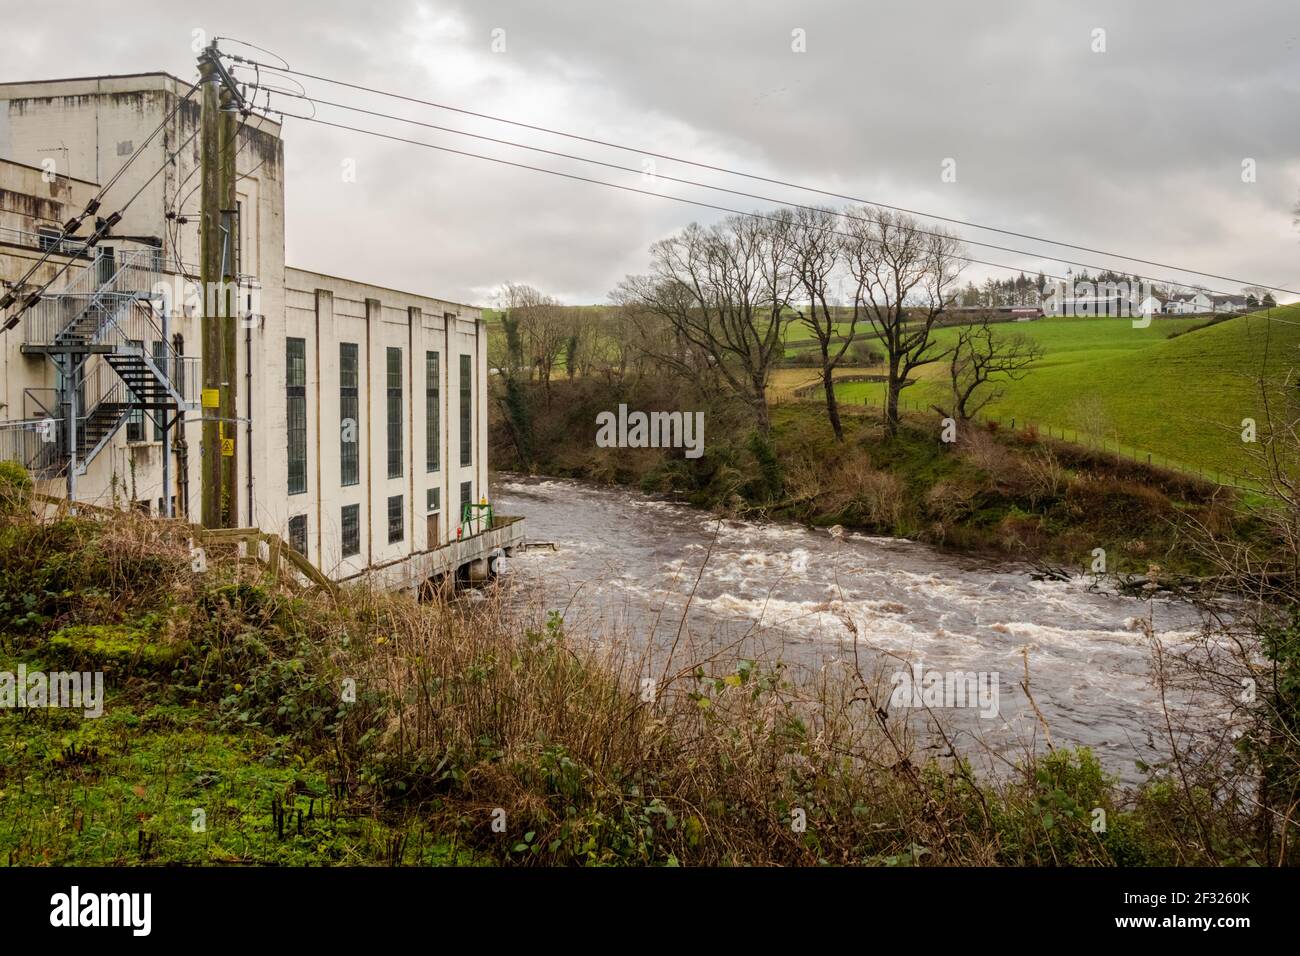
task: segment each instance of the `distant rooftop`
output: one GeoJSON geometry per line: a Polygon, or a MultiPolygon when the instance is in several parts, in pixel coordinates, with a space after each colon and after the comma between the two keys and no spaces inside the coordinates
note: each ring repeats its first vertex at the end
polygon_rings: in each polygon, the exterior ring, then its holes
{"type": "Polygon", "coordinates": [[[194,86],[189,81],[183,80],[165,71],[150,71],[144,72],[121,74],[113,74],[29,80],[5,81],[0,81],[0,87],[12,86],[35,85],[106,80],[127,79],[146,77],[162,77],[170,79],[185,86],[194,86]]]}
{"type": "MultiPolygon", "coordinates": [[[[127,87],[123,92],[145,89],[175,89],[178,94],[193,89],[196,84],[164,71],[151,71],[135,73],[42,79],[38,80],[20,80],[0,82],[0,100],[13,99],[42,98],[48,95],[59,95],[49,88],[78,84],[95,84],[106,83],[127,87]],[[132,85],[128,81],[152,79],[154,83],[132,85]]],[[[280,122],[260,112],[255,113],[262,118],[256,129],[276,136],[283,126],[280,122]]]]}

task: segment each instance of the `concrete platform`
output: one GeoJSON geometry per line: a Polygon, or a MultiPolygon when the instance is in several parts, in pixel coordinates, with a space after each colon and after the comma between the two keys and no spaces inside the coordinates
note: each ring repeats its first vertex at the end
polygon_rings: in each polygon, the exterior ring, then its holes
{"type": "Polygon", "coordinates": [[[476,577],[486,577],[491,563],[498,555],[508,555],[525,541],[524,517],[496,515],[491,529],[428,551],[421,552],[384,565],[375,566],[360,574],[341,580],[356,581],[368,579],[373,585],[390,590],[415,590],[431,579],[473,569],[476,577]]]}

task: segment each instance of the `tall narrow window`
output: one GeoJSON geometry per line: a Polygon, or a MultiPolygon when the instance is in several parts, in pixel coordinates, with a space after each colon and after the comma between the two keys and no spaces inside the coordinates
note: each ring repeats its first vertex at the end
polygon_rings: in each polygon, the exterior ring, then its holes
{"type": "Polygon", "coordinates": [[[438,352],[428,351],[426,355],[426,472],[435,472],[440,469],[440,357],[438,352]]]}
{"type": "MultiPolygon", "coordinates": [[[[162,341],[154,341],[152,347],[154,364],[164,377],[168,376],[167,361],[165,345],[162,341]]],[[[154,423],[153,436],[153,441],[161,441],[165,438],[163,426],[167,415],[167,409],[155,409],[150,413],[154,423]]]]}
{"type": "Polygon", "coordinates": [[[306,556],[308,547],[307,538],[307,515],[295,515],[289,519],[289,541],[290,547],[301,555],[306,556]]]}
{"type": "Polygon", "coordinates": [[[461,483],[460,488],[460,516],[463,522],[466,517],[465,509],[467,505],[472,502],[472,481],[466,481],[461,483]]]}
{"type": "Polygon", "coordinates": [[[359,513],[359,504],[354,504],[342,507],[341,516],[342,557],[348,557],[360,554],[359,513]]]}
{"type": "Polygon", "coordinates": [[[389,346],[386,351],[388,470],[388,478],[401,478],[403,471],[402,404],[402,349],[389,346]]]}
{"type": "Polygon", "coordinates": [[[340,467],[340,482],[344,487],[359,484],[359,451],[358,344],[345,342],[340,344],[339,372],[340,376],[340,438],[341,442],[340,467]]]}
{"type": "MultiPolygon", "coordinates": [[[[136,404],[141,401],[141,397],[128,388],[127,393],[129,400],[133,406],[127,422],[127,441],[132,442],[145,441],[144,426],[144,410],[136,404]]],[[[144,342],[132,339],[129,344],[139,349],[142,354],[144,350],[144,342]]]]}
{"type": "Polygon", "coordinates": [[[186,396],[186,387],[185,364],[183,360],[184,350],[184,340],[182,335],[176,333],[173,337],[172,346],[172,359],[173,367],[171,371],[171,377],[177,392],[182,396],[186,396]]]}
{"type": "Polygon", "coordinates": [[[401,542],[404,537],[404,526],[403,495],[396,495],[388,498],[388,540],[390,544],[401,542]]]}
{"type": "Polygon", "coordinates": [[[306,457],[307,452],[306,367],[305,339],[289,337],[286,341],[286,381],[288,494],[306,493],[307,488],[307,476],[306,457]]]}
{"type": "Polygon", "coordinates": [[[460,355],[459,360],[460,381],[459,387],[460,451],[460,465],[467,466],[472,465],[472,448],[473,426],[472,403],[472,360],[470,355],[460,355]]]}

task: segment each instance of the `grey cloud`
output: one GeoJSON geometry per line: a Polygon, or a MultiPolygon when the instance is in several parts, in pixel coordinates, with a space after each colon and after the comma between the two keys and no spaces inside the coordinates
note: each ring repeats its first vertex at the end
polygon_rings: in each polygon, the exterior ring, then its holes
{"type": "MultiPolygon", "coordinates": [[[[218,23],[207,6],[177,2],[131,18],[120,5],[45,4],[38,15],[7,0],[0,14],[21,41],[0,68],[3,80],[165,69],[187,78],[194,74],[190,30],[241,37],[275,51],[301,69],[878,200],[1275,284],[1300,284],[1300,249],[1288,212],[1300,193],[1300,129],[1293,120],[1300,87],[1300,14],[1290,2],[1005,3],[693,2],[662,0],[653,4],[495,2],[435,3],[229,3],[218,23]],[[940,184],[939,163],[947,156],[958,160],[958,183],[940,184]],[[1244,156],[1258,162],[1258,183],[1239,180],[1244,156]],[[1107,30],[1107,53],[1090,52],[1091,30],[1107,30]],[[506,29],[507,53],[490,52],[491,30],[506,29]],[[790,52],[794,28],[807,31],[807,53],[790,52]]],[[[290,121],[287,127],[289,261],[460,300],[484,301],[490,289],[506,279],[526,281],[573,301],[600,301],[624,273],[645,267],[647,245],[693,219],[712,218],[705,210],[290,121]],[[358,183],[340,183],[341,158],[358,159],[358,183]]],[[[639,157],[313,84],[319,95],[638,167],[639,157]]],[[[343,115],[340,119],[409,137],[639,186],[639,177],[527,155],[408,126],[343,115]]],[[[982,251],[974,254],[1030,270],[1052,266],[1050,259],[982,251]]],[[[745,209],[760,203],[667,185],[664,190],[745,209]]],[[[742,189],[804,202],[816,198],[774,186],[728,181],[742,189]]],[[[715,183],[723,176],[659,162],[659,171],[715,183]]],[[[1002,244],[1046,247],[969,233],[1002,244]]]]}

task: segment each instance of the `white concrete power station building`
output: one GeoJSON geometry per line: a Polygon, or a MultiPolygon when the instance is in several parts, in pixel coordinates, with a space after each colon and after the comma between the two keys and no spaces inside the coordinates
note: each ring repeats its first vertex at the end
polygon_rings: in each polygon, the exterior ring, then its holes
{"type": "Polygon", "coordinates": [[[201,418],[214,412],[202,393],[198,223],[185,213],[199,202],[201,109],[188,84],[165,73],[0,84],[0,295],[9,327],[0,336],[0,459],[18,460],[33,474],[40,492],[89,503],[199,521],[201,456],[222,453],[234,458],[236,493],[229,505],[236,526],[273,531],[335,581],[370,575],[386,586],[414,587],[436,575],[487,571],[491,561],[521,539],[521,524],[480,506],[488,492],[487,429],[487,337],[479,308],[292,268],[284,262],[284,146],[277,123],[255,113],[237,131],[234,269],[239,284],[236,415],[221,422],[221,448],[203,448],[201,418]],[[63,227],[99,195],[98,208],[66,239],[63,227]],[[104,221],[130,200],[119,221],[104,221]]]}

